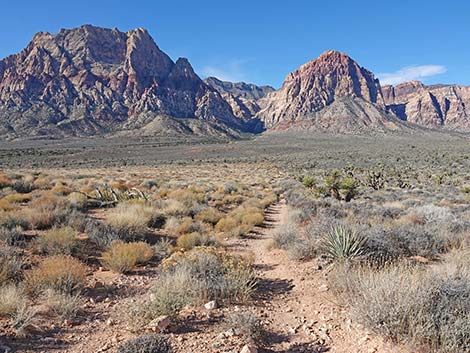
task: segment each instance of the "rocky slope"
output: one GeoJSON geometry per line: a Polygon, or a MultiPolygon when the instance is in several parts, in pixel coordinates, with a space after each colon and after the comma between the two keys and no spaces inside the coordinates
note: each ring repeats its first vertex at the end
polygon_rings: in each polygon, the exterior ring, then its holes
{"type": "Polygon", "coordinates": [[[174,62],[159,48],[145,29],[136,29],[124,33],[114,29],[107,29],[87,25],[71,30],[61,30],[58,34],[38,33],[24,50],[0,61],[0,136],[9,137],[44,135],[58,137],[74,135],[86,135],[139,129],[151,134],[168,133],[176,124],[179,128],[178,132],[195,133],[193,126],[205,133],[235,134],[246,129],[245,123],[234,115],[230,106],[217,91],[206,84],[196,75],[188,61],[181,58],[174,62]]]}
{"type": "Polygon", "coordinates": [[[209,85],[215,89],[220,93],[229,93],[236,97],[237,97],[249,100],[257,100],[264,97],[269,93],[270,93],[276,90],[270,86],[259,86],[252,84],[241,82],[237,82],[235,83],[226,81],[222,81],[214,77],[207,77],[204,81],[209,85]]]}
{"type": "Polygon", "coordinates": [[[470,87],[459,86],[455,85],[444,85],[426,86],[420,82],[416,81],[412,81],[395,86],[384,86],[382,90],[386,105],[401,119],[422,126],[432,128],[443,128],[460,131],[470,131],[470,87]]]}
{"type": "Polygon", "coordinates": [[[274,88],[267,86],[259,86],[242,82],[232,83],[233,82],[222,81],[214,77],[209,77],[204,80],[209,86],[218,91],[230,106],[235,116],[244,121],[250,122],[251,126],[257,126],[257,128],[251,128],[255,131],[262,131],[264,127],[256,120],[252,119],[261,109],[258,103],[260,99],[264,97],[269,93],[273,92],[274,88]]]}
{"type": "Polygon", "coordinates": [[[346,54],[335,51],[327,51],[316,59],[307,63],[288,75],[281,89],[266,96],[261,102],[263,109],[258,113],[258,117],[265,123],[266,127],[280,129],[285,128],[298,127],[349,133],[362,131],[398,129],[402,125],[393,115],[387,112],[379,82],[371,72],[360,66],[346,54]]]}

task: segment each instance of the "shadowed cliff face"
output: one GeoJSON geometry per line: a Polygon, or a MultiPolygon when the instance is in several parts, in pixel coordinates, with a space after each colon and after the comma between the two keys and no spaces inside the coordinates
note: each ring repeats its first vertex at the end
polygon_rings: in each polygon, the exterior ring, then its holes
{"type": "Polygon", "coordinates": [[[379,83],[371,72],[361,67],[346,54],[334,51],[327,51],[316,59],[304,65],[288,75],[281,89],[266,96],[260,103],[263,108],[258,115],[265,123],[267,127],[280,128],[298,126],[342,132],[354,132],[360,130],[397,128],[399,124],[387,113],[379,83]]]}
{"type": "Polygon", "coordinates": [[[0,61],[0,134],[13,136],[36,135],[88,135],[131,128],[143,128],[154,119],[161,116],[197,119],[235,129],[243,129],[242,122],[234,116],[231,109],[218,92],[205,84],[195,73],[186,59],[180,59],[175,63],[157,46],[146,30],[139,29],[123,32],[86,25],[73,30],[61,30],[58,34],[38,33],[23,51],[0,61]]]}
{"type": "Polygon", "coordinates": [[[454,130],[463,131],[470,131],[470,87],[459,86],[455,85],[446,85],[426,86],[417,81],[413,81],[394,86],[383,86],[383,92],[386,104],[403,120],[425,127],[441,127],[454,130]]]}

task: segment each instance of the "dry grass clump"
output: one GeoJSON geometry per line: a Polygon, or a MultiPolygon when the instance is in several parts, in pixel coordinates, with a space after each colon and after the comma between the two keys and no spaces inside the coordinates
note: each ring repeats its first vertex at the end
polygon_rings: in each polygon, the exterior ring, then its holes
{"type": "Polygon", "coordinates": [[[308,233],[302,233],[299,225],[293,222],[290,222],[281,226],[274,231],[273,236],[273,242],[275,247],[285,250],[290,258],[294,260],[305,260],[311,258],[318,246],[318,242],[312,237],[310,237],[308,233]]]}
{"type": "Polygon", "coordinates": [[[146,234],[148,233],[148,227],[160,227],[164,224],[164,219],[163,215],[150,205],[146,203],[137,201],[119,203],[116,208],[111,210],[107,216],[107,222],[119,235],[119,239],[126,241],[135,241],[144,239],[146,234]]]}
{"type": "Polygon", "coordinates": [[[12,178],[11,178],[4,173],[0,173],[0,189],[3,188],[10,187],[13,183],[13,182],[12,178]]]}
{"type": "Polygon", "coordinates": [[[0,242],[7,245],[12,246],[23,246],[26,242],[24,232],[22,228],[18,226],[14,228],[0,227],[0,242]]]}
{"type": "Polygon", "coordinates": [[[34,199],[29,203],[27,208],[22,211],[24,217],[28,224],[29,228],[42,230],[51,228],[55,225],[59,225],[65,222],[71,211],[71,209],[67,199],[50,193],[45,193],[34,199]]]}
{"type": "Polygon", "coordinates": [[[427,270],[401,265],[393,265],[377,270],[362,267],[340,266],[330,277],[331,286],[350,305],[355,316],[373,329],[395,340],[417,346],[425,346],[429,352],[448,352],[455,353],[465,351],[468,347],[469,339],[468,334],[470,327],[470,265],[468,252],[461,254],[453,254],[443,263],[427,270]]]}
{"type": "Polygon", "coordinates": [[[21,227],[21,228],[25,229],[29,226],[26,220],[22,215],[17,212],[6,212],[0,211],[0,227],[2,228],[13,229],[17,227],[21,227]]]}
{"type": "Polygon", "coordinates": [[[69,194],[74,190],[62,182],[58,181],[60,182],[56,182],[54,186],[51,190],[52,193],[63,196],[69,195],[69,194]]]}
{"type": "Polygon", "coordinates": [[[16,336],[22,337],[26,336],[27,329],[34,321],[38,311],[37,308],[26,305],[22,305],[17,309],[15,313],[11,315],[10,320],[9,326],[14,332],[16,336]]]}
{"type": "Polygon", "coordinates": [[[226,319],[223,326],[225,331],[230,330],[240,339],[243,344],[262,344],[266,337],[266,333],[264,329],[260,319],[255,315],[250,312],[242,311],[233,313],[226,319]]]}
{"type": "Polygon", "coordinates": [[[78,233],[74,229],[70,227],[64,227],[60,228],[53,228],[41,235],[39,235],[36,241],[37,250],[43,254],[54,255],[71,255],[75,254],[79,244],[77,238],[78,233]]]}
{"type": "Polygon", "coordinates": [[[241,205],[219,220],[215,226],[215,230],[231,237],[234,236],[241,236],[249,232],[254,226],[258,226],[262,225],[264,221],[264,217],[263,208],[259,207],[251,206],[252,202],[245,204],[241,205]]]}
{"type": "Polygon", "coordinates": [[[9,282],[15,281],[20,277],[22,270],[23,264],[24,264],[23,260],[14,248],[3,244],[0,248],[0,286],[4,285],[9,282]]]}
{"type": "Polygon", "coordinates": [[[196,232],[200,232],[205,230],[207,231],[208,226],[206,223],[205,225],[198,221],[194,221],[191,217],[187,217],[179,218],[173,216],[168,219],[165,225],[165,230],[171,235],[175,236],[179,236],[184,234],[196,232]]]}
{"type": "Polygon", "coordinates": [[[46,258],[36,267],[25,273],[25,282],[29,291],[35,293],[51,288],[64,293],[77,293],[82,289],[85,283],[87,271],[87,267],[81,262],[73,257],[61,255],[57,255],[46,258]]]}
{"type": "Polygon", "coordinates": [[[227,302],[246,302],[250,298],[256,283],[254,274],[248,263],[241,258],[234,256],[213,248],[196,248],[184,253],[176,253],[162,262],[162,273],[151,290],[148,297],[141,301],[138,305],[132,304],[127,309],[127,313],[130,318],[137,326],[144,325],[153,319],[162,315],[175,315],[187,305],[198,305],[210,300],[216,300],[220,303],[227,302]]]}
{"type": "Polygon", "coordinates": [[[27,203],[28,202],[32,200],[32,194],[30,193],[25,194],[17,193],[12,193],[14,194],[10,194],[4,197],[2,200],[11,204],[27,203]]]}
{"type": "Polygon", "coordinates": [[[75,317],[84,303],[83,298],[79,294],[75,294],[65,293],[49,288],[44,292],[40,301],[44,304],[48,311],[51,314],[62,319],[69,319],[75,317]]]}
{"type": "Polygon", "coordinates": [[[156,334],[146,334],[127,341],[121,344],[118,348],[118,353],[171,353],[172,349],[171,345],[166,337],[162,335],[156,334]]]}
{"type": "Polygon", "coordinates": [[[0,287],[0,316],[11,316],[15,314],[20,308],[26,305],[27,301],[27,297],[24,291],[16,285],[12,284],[7,285],[0,287]]]}
{"type": "Polygon", "coordinates": [[[113,242],[110,247],[102,256],[102,261],[105,266],[114,272],[123,273],[127,273],[133,270],[136,265],[145,263],[152,259],[154,252],[153,248],[148,244],[144,242],[125,243],[121,242],[113,242]]]}
{"type": "Polygon", "coordinates": [[[214,208],[209,207],[204,209],[195,216],[195,219],[201,222],[208,223],[212,225],[214,225],[218,223],[220,219],[224,216],[224,213],[214,208]]]}
{"type": "Polygon", "coordinates": [[[193,232],[191,233],[187,233],[182,235],[178,237],[177,242],[177,247],[184,250],[190,250],[198,246],[212,246],[217,244],[216,240],[205,233],[202,234],[198,232],[193,232]]]}

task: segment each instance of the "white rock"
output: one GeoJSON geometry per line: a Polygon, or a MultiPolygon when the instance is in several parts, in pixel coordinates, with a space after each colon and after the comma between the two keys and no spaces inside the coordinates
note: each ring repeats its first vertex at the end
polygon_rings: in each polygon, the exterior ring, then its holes
{"type": "Polygon", "coordinates": [[[250,345],[245,345],[242,349],[240,353],[258,353],[258,349],[254,346],[250,345]]]}
{"type": "Polygon", "coordinates": [[[171,318],[168,316],[161,316],[151,321],[147,326],[150,329],[155,332],[162,332],[168,328],[169,325],[170,327],[171,322],[171,318]]]}
{"type": "Polygon", "coordinates": [[[211,301],[205,304],[204,307],[208,310],[212,310],[217,308],[217,304],[215,300],[214,300],[212,301],[211,301]]]}

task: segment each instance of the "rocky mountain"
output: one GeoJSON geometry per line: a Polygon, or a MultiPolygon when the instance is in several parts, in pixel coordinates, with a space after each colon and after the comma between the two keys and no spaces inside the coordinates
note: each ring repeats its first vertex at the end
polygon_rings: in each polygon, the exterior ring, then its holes
{"type": "Polygon", "coordinates": [[[298,127],[310,129],[349,133],[373,130],[381,130],[398,129],[403,125],[395,116],[387,111],[379,82],[371,72],[360,66],[346,54],[335,51],[327,51],[314,60],[305,64],[287,76],[280,90],[269,94],[265,98],[261,99],[259,104],[263,107],[257,115],[265,124],[267,128],[280,129],[298,127]]]}
{"type": "Polygon", "coordinates": [[[177,133],[211,133],[233,135],[250,127],[234,115],[230,106],[216,89],[211,88],[196,75],[188,61],[182,57],[174,62],[158,47],[145,29],[132,30],[125,33],[115,29],[107,29],[86,25],[75,29],[61,30],[58,34],[38,33],[23,51],[0,61],[0,136],[8,137],[29,136],[51,136],[90,135],[120,131],[141,130],[140,133],[158,134],[173,131],[177,133]]]}
{"type": "Polygon", "coordinates": [[[214,77],[207,77],[204,81],[209,85],[220,93],[228,93],[236,97],[255,101],[266,96],[269,92],[270,93],[276,90],[270,86],[259,86],[252,84],[241,82],[237,82],[235,83],[226,81],[222,81],[214,77]]]}
{"type": "Polygon", "coordinates": [[[384,86],[382,89],[385,101],[388,107],[401,119],[411,123],[430,128],[443,128],[460,131],[470,131],[470,87],[451,85],[442,85],[426,86],[422,83],[417,81],[413,81],[400,84],[396,86],[384,86]]]}
{"type": "MultiPolygon", "coordinates": [[[[222,81],[214,77],[209,77],[204,80],[209,86],[218,91],[229,105],[230,105],[235,116],[244,121],[249,122],[261,109],[258,103],[259,99],[263,98],[269,93],[273,92],[274,88],[267,86],[259,86],[242,82],[232,83],[233,82],[222,81]]],[[[252,126],[258,124],[258,128],[254,129],[255,131],[259,131],[263,130],[263,126],[259,125],[259,121],[254,124],[253,120],[252,126]]]]}

